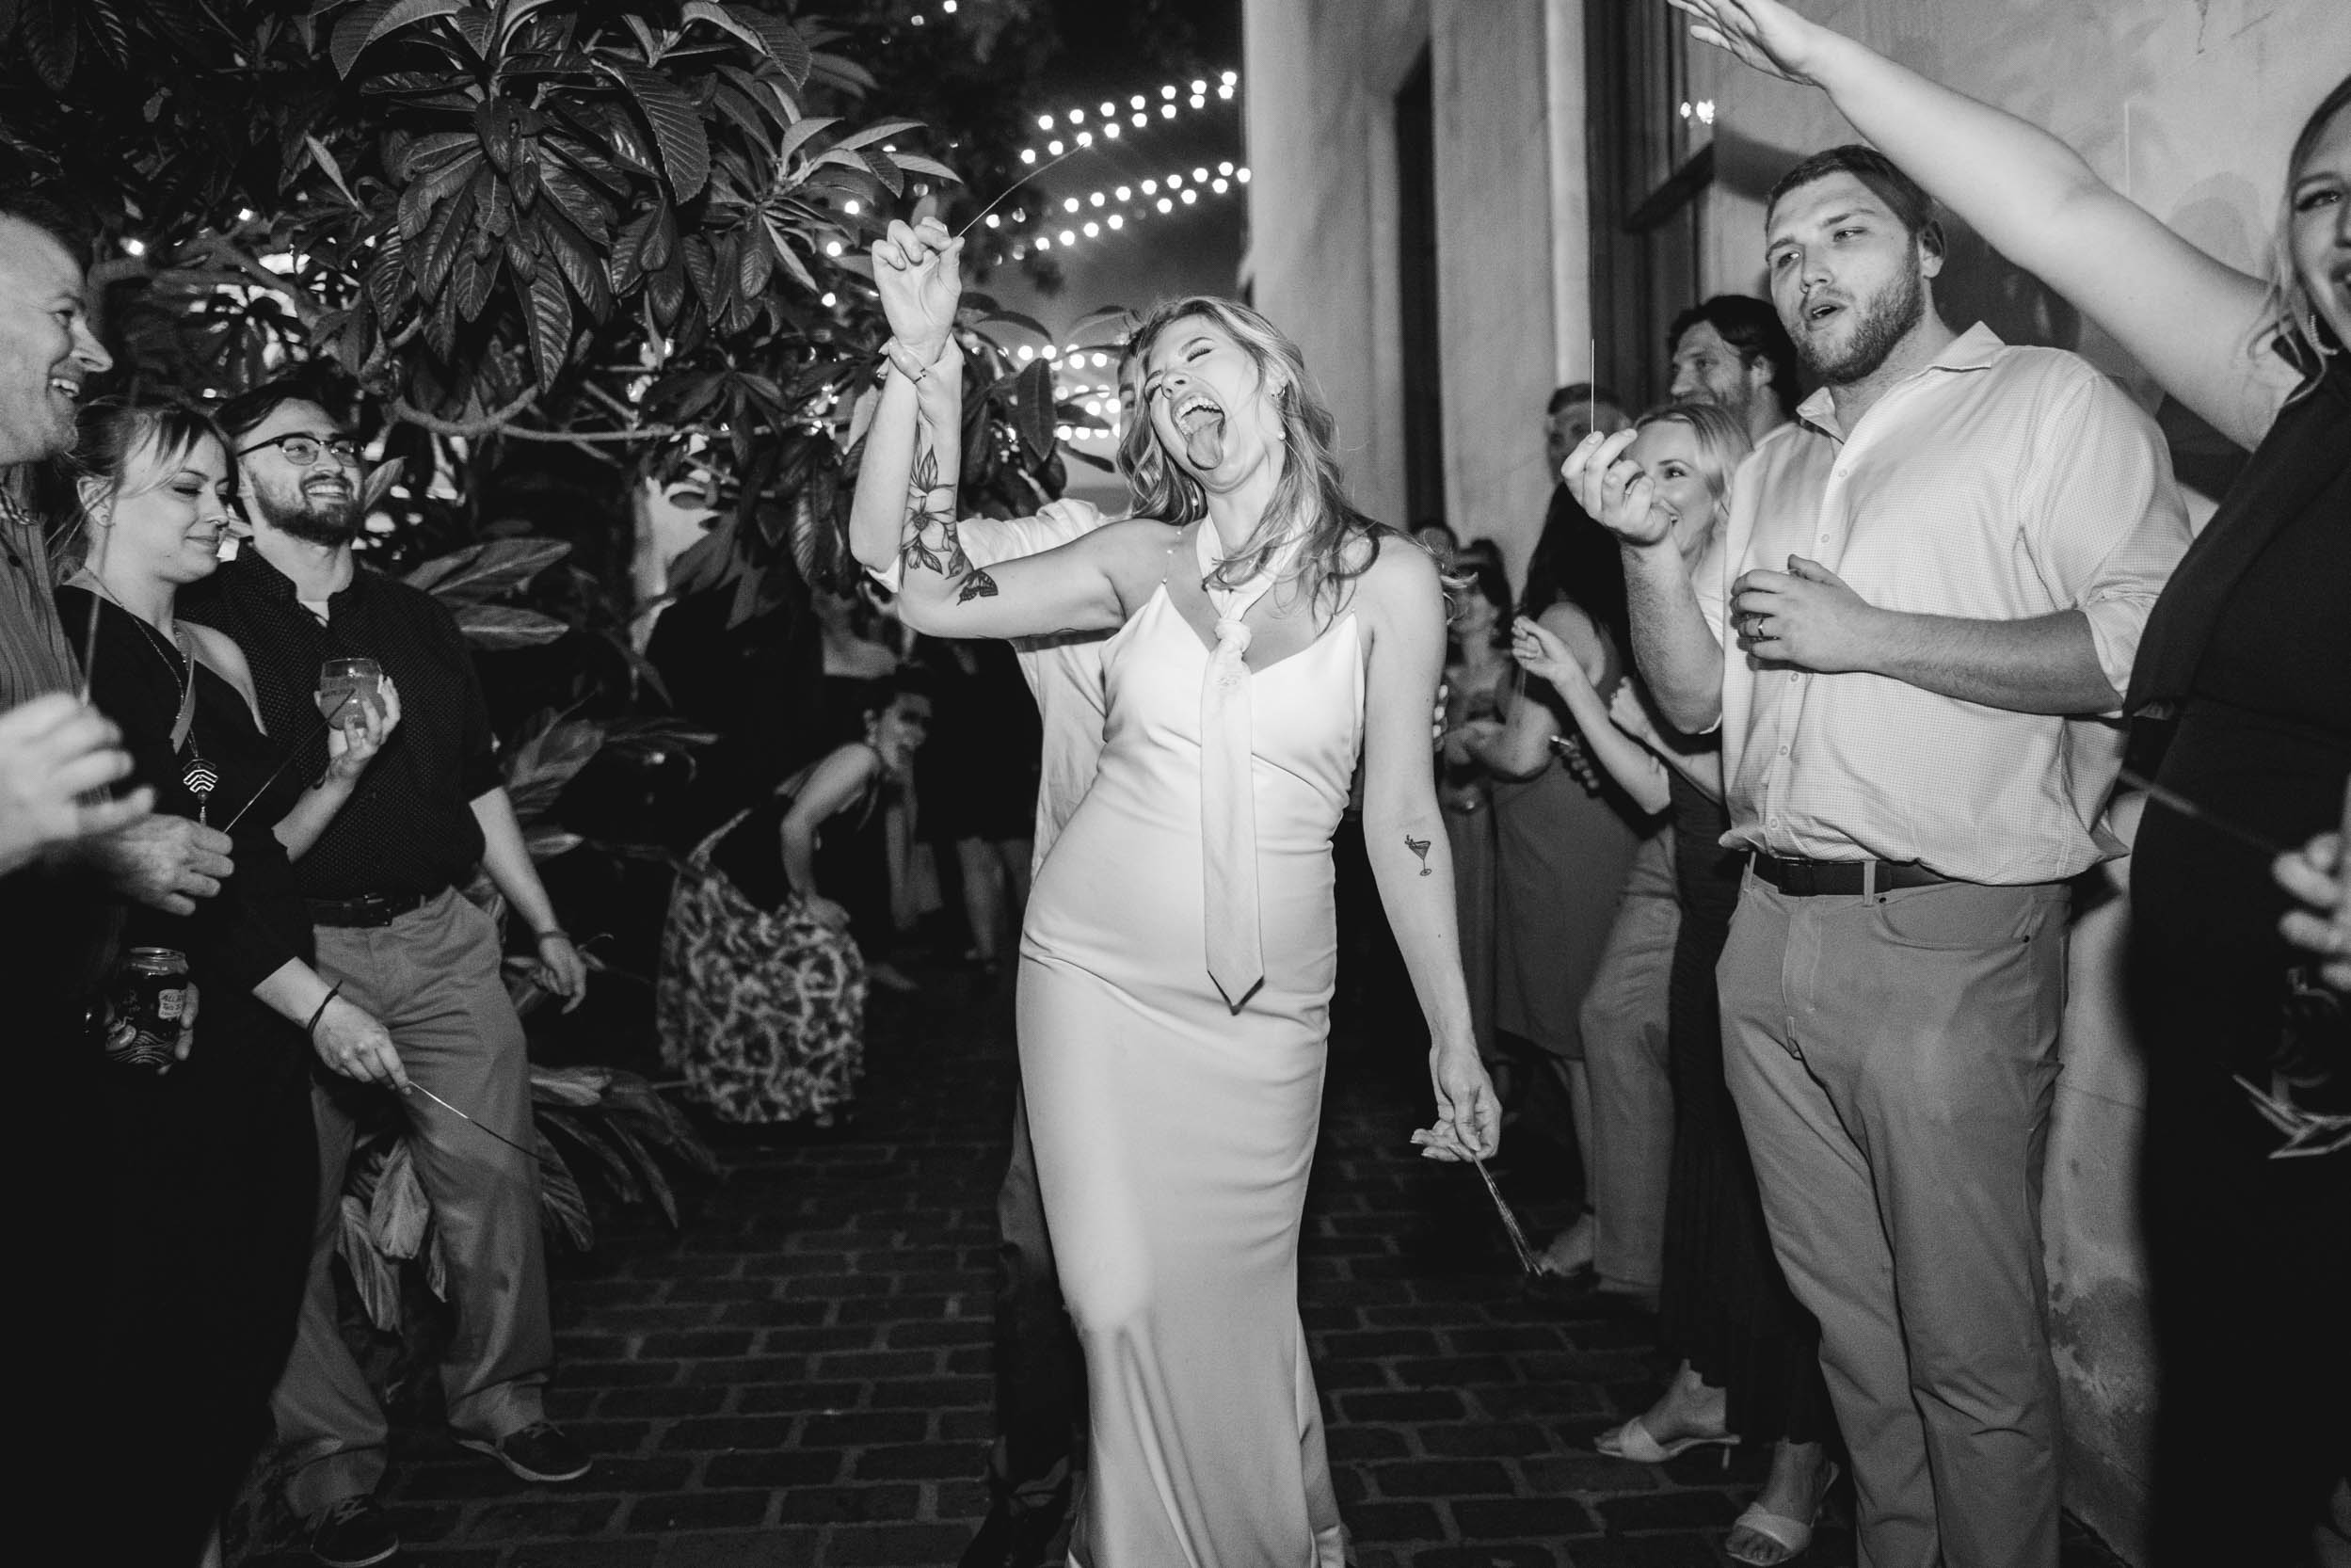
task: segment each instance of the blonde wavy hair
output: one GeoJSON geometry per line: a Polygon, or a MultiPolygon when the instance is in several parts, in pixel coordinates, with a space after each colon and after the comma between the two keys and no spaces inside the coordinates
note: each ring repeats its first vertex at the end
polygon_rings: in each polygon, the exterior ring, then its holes
{"type": "Polygon", "coordinates": [[[1236,302],[1212,296],[1191,296],[1162,300],[1141,317],[1123,347],[1120,363],[1121,397],[1128,414],[1117,460],[1135,495],[1134,514],[1182,526],[1207,516],[1207,491],[1160,443],[1141,391],[1149,355],[1158,339],[1183,320],[1205,319],[1228,334],[1255,364],[1260,386],[1278,382],[1275,403],[1283,426],[1282,471],[1265,515],[1242,548],[1221,563],[1209,581],[1218,587],[1232,587],[1253,576],[1294,538],[1303,546],[1286,581],[1294,582],[1310,597],[1329,590],[1335,603],[1347,584],[1368,569],[1390,529],[1365,517],[1349,501],[1335,452],[1335,420],[1312,389],[1303,354],[1292,341],[1257,312],[1236,302]]]}
{"type": "Polygon", "coordinates": [[[1754,447],[1746,424],[1717,406],[1687,401],[1664,405],[1643,414],[1634,423],[1637,431],[1663,423],[1680,423],[1693,432],[1699,451],[1699,471],[1719,519],[1727,505],[1733,473],[1754,447]]]}
{"type": "Polygon", "coordinates": [[[2323,133],[2337,116],[2351,111],[2351,76],[2347,76],[2328,92],[2302,127],[2289,155],[2277,225],[2273,235],[2267,298],[2261,321],[2247,348],[2259,355],[2272,344],[2281,342],[2309,384],[2314,384],[2327,358],[2351,345],[2326,343],[2315,307],[2292,257],[2293,190],[2323,133]]]}

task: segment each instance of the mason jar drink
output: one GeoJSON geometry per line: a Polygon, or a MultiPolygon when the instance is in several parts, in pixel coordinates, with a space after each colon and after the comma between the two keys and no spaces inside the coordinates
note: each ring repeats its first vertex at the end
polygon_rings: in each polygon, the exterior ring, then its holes
{"type": "Polygon", "coordinates": [[[104,1047],[108,1059],[123,1065],[158,1070],[172,1064],[187,1002],[189,966],[184,952],[153,946],[131,949],[115,995],[115,1017],[104,1047]]]}
{"type": "Polygon", "coordinates": [[[379,663],[372,658],[355,657],[328,660],[322,664],[318,691],[319,707],[330,723],[349,728],[363,725],[364,700],[378,697],[383,674],[379,663]]]}

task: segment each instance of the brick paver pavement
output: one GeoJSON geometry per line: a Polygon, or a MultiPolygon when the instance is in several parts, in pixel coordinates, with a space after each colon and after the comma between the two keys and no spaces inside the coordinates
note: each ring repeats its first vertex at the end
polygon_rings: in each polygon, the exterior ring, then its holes
{"type": "MultiPolygon", "coordinates": [[[[1008,1004],[962,976],[927,975],[924,997],[879,1002],[858,1120],[841,1130],[728,1147],[729,1176],[676,1234],[642,1221],[610,1224],[594,1256],[559,1261],[555,1292],[562,1358],[552,1411],[600,1457],[590,1479],[568,1488],[526,1488],[434,1432],[402,1431],[388,1498],[416,1563],[479,1568],[777,1568],[953,1564],[986,1502],[979,1478],[990,1432],[989,1333],[996,1186],[1002,1171],[1013,1069],[1008,1004]]],[[[1767,1454],[1694,1455],[1656,1468],[1596,1456],[1591,1438],[1653,1398],[1663,1371],[1642,1322],[1571,1314],[1527,1299],[1475,1176],[1416,1160],[1405,1138],[1428,1101],[1421,1067],[1341,1042],[1335,1049],[1324,1131],[1310,1196],[1303,1295],[1340,1497],[1362,1568],[1715,1568],[1728,1527],[1760,1478],[1767,1454]]],[[[1842,1485],[1808,1564],[1848,1568],[1849,1487],[1842,1485]]],[[[1537,1235],[1562,1217],[1558,1196],[1523,1206],[1537,1235]]],[[[2075,1541],[2066,1568],[2112,1563],[2092,1542],[2075,1541]]],[[[1522,1169],[1518,1190],[1546,1185],[1522,1169]]],[[[310,1560],[281,1552],[269,1568],[310,1560]]]]}

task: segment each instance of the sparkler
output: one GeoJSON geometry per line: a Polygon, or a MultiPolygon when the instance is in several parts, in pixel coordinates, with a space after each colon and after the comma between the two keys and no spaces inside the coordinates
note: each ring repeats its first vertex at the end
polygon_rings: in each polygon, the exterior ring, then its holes
{"type": "Polygon", "coordinates": [[[1522,1268],[1528,1273],[1540,1273],[1536,1259],[1519,1223],[1500,1192],[1498,1187],[1481,1160],[1473,1157],[1472,1161],[1494,1204],[1522,1268]]]}

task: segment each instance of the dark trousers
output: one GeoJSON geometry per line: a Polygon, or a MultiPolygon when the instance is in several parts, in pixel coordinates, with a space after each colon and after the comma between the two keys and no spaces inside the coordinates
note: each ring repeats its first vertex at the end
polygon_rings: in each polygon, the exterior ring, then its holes
{"type": "Polygon", "coordinates": [[[1061,1292],[1036,1171],[1024,1096],[1016,1088],[1010,1160],[998,1202],[1000,1246],[994,1332],[997,1439],[991,1457],[990,1482],[1000,1503],[1015,1510],[1048,1505],[1065,1480],[1084,1419],[1083,1360],[1061,1292]]]}

